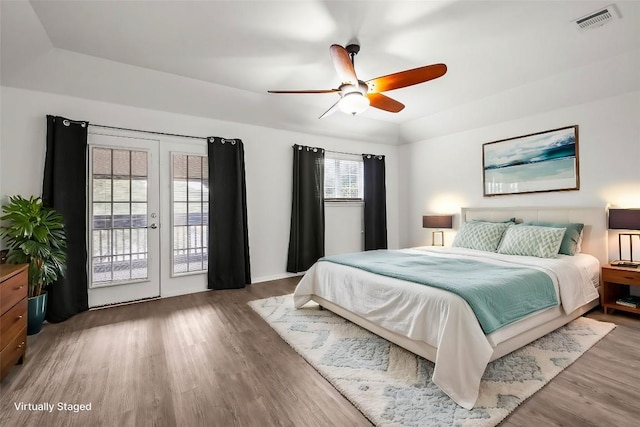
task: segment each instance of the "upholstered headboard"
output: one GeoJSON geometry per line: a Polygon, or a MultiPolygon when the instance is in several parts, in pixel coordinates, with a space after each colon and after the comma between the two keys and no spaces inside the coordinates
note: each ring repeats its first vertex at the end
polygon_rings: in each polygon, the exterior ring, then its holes
{"type": "Polygon", "coordinates": [[[481,220],[500,221],[515,217],[517,222],[530,221],[569,222],[581,223],[585,225],[583,231],[582,252],[595,256],[600,261],[601,265],[608,263],[608,244],[606,218],[606,207],[523,207],[521,208],[461,208],[461,223],[470,220],[481,220]]]}

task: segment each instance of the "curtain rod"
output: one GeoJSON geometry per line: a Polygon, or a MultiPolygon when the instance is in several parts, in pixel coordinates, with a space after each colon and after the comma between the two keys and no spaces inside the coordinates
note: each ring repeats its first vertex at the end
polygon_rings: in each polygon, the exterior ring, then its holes
{"type": "MultiPolygon", "coordinates": [[[[180,137],[184,138],[197,139],[208,141],[208,137],[203,137],[188,135],[169,133],[128,128],[104,125],[89,123],[89,126],[99,127],[101,128],[119,130],[138,132],[160,135],[180,137]]],[[[354,153],[338,151],[328,150],[325,149],[325,152],[328,152],[338,154],[343,154],[347,155],[360,156],[364,154],[360,153],[354,153]]],[[[76,123],[81,123],[80,121],[76,123]]]]}
{"type": "Polygon", "coordinates": [[[183,138],[198,139],[207,141],[209,139],[207,137],[203,137],[188,135],[169,133],[154,131],[142,130],[138,129],[118,127],[89,123],[89,126],[99,127],[101,128],[119,130],[138,132],[159,135],[181,137],[183,138]]]}
{"type": "MultiPolygon", "coordinates": [[[[337,154],[342,154],[347,155],[356,156],[369,155],[366,153],[355,153],[339,151],[335,151],[326,149],[319,147],[310,147],[312,148],[316,148],[324,151],[325,152],[337,154]]],[[[305,147],[309,147],[298,144],[294,144],[294,146],[305,147]]],[[[380,157],[380,155],[372,155],[375,156],[380,157]]]]}
{"type": "Polygon", "coordinates": [[[339,151],[325,150],[325,152],[340,154],[350,155],[357,156],[365,156],[363,155],[369,156],[373,156],[378,158],[380,159],[385,156],[383,155],[372,154],[364,153],[355,153],[343,152],[339,151]]]}
{"type": "Polygon", "coordinates": [[[325,148],[325,152],[333,153],[338,154],[352,155],[356,156],[360,156],[363,154],[361,153],[352,153],[339,151],[327,150],[325,148]]]}

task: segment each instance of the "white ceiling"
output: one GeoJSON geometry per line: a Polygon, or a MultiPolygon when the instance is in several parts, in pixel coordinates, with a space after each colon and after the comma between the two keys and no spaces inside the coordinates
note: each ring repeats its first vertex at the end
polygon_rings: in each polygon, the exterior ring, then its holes
{"type": "Polygon", "coordinates": [[[640,1],[616,1],[623,18],[593,31],[577,31],[573,20],[609,4],[605,1],[288,1],[1,1],[2,85],[65,93],[70,95],[228,120],[351,138],[380,140],[381,135],[391,143],[399,142],[399,129],[428,117],[558,75],[640,49],[640,1]],[[291,90],[336,88],[340,84],[329,55],[329,46],[334,43],[345,45],[356,39],[362,46],[354,67],[362,80],[442,61],[448,65],[447,75],[436,80],[386,93],[407,106],[396,115],[371,108],[356,118],[337,113],[321,120],[316,119],[337,100],[338,94],[308,95],[267,95],[269,89],[291,90]],[[186,92],[233,102],[235,107],[215,110],[207,100],[193,100],[187,105],[186,92]],[[53,79],[62,57],[75,65],[53,79]],[[171,85],[165,83],[166,100],[151,85],[171,80],[171,85]],[[34,68],[48,68],[48,76],[34,68]],[[91,73],[96,67],[104,72],[91,73]],[[185,100],[180,101],[183,87],[185,100]]]}

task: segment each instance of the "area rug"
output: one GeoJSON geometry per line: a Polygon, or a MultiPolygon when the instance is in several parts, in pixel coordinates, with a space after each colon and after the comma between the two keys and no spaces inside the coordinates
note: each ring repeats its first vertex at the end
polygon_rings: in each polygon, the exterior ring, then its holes
{"type": "Polygon", "coordinates": [[[373,423],[380,426],[495,426],[527,398],[540,389],[613,329],[616,325],[582,317],[522,348],[489,364],[482,380],[479,398],[473,410],[467,410],[459,406],[431,382],[433,363],[411,353],[326,310],[320,310],[315,303],[309,303],[300,309],[294,309],[292,295],[286,295],[253,301],[248,304],[294,349],[367,417],[373,423]]]}

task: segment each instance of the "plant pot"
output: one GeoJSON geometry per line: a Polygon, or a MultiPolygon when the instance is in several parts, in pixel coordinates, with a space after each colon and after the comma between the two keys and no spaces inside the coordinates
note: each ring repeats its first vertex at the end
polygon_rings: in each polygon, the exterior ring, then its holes
{"type": "Polygon", "coordinates": [[[42,294],[35,297],[28,298],[28,316],[27,335],[33,335],[39,333],[41,329],[46,313],[47,294],[46,292],[42,294]]]}

